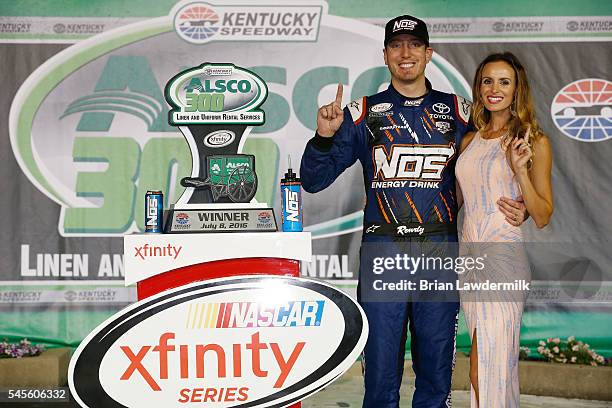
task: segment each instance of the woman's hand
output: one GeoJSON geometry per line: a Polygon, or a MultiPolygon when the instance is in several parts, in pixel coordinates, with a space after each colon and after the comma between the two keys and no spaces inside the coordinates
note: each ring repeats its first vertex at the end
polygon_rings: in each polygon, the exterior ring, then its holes
{"type": "Polygon", "coordinates": [[[530,131],[530,127],[528,127],[523,138],[515,137],[510,144],[510,162],[513,171],[517,176],[519,173],[526,174],[528,169],[528,164],[533,155],[531,147],[529,143],[530,131]]]}

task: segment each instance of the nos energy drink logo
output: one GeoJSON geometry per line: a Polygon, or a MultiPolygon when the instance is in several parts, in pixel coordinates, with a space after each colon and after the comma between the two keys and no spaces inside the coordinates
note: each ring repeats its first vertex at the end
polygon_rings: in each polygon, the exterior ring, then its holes
{"type": "Polygon", "coordinates": [[[551,117],[560,131],[570,138],[586,142],[595,142],[607,140],[612,137],[612,82],[601,79],[582,79],[569,84],[559,91],[553,100],[551,107],[551,117]]]}
{"type": "Polygon", "coordinates": [[[298,192],[293,191],[289,188],[286,188],[285,191],[286,213],[286,220],[293,222],[300,222],[299,211],[299,197],[298,192]]]}

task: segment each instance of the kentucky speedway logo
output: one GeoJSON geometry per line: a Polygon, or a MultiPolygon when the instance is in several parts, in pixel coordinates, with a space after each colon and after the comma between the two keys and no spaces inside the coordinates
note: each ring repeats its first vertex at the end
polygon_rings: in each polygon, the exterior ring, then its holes
{"type": "Polygon", "coordinates": [[[551,116],[558,129],[567,136],[573,139],[585,142],[595,142],[607,140],[612,138],[612,82],[606,80],[590,78],[576,81],[567,85],[556,94],[551,105],[551,116]]]}
{"type": "MultiPolygon", "coordinates": [[[[233,3],[180,2],[167,16],[138,22],[81,41],[56,54],[35,70],[21,86],[13,101],[9,117],[9,131],[12,150],[22,172],[34,186],[59,206],[58,231],[63,236],[119,236],[144,230],[144,197],[148,190],[163,191],[165,209],[186,191],[179,181],[190,174],[193,160],[190,149],[179,129],[167,123],[172,109],[177,122],[192,120],[191,116],[253,114],[259,109],[266,112],[264,124],[252,127],[249,137],[241,139],[240,153],[254,156],[257,163],[258,186],[254,200],[280,209],[279,180],[282,176],[278,159],[290,156],[299,161],[305,145],[314,132],[316,113],[321,101],[333,100],[338,82],[345,85],[346,103],[385,88],[389,81],[389,73],[380,56],[380,45],[385,32],[382,28],[357,20],[327,15],[327,2],[307,2],[233,3]],[[170,95],[176,106],[169,105],[165,98],[165,85],[175,74],[191,67],[199,68],[177,82],[170,95]],[[200,30],[201,43],[187,42],[177,30],[178,25],[191,35],[198,31],[186,27],[206,27],[210,30],[200,30]],[[262,101],[260,90],[264,83],[270,91],[260,108],[254,107],[262,101]],[[301,32],[279,32],[288,26],[302,28],[301,32]],[[211,55],[224,65],[206,64],[211,55]],[[277,24],[274,32],[268,34],[266,24],[277,24]],[[234,70],[235,65],[255,74],[234,70]],[[204,40],[204,31],[211,35],[204,40]]],[[[337,183],[324,192],[339,200],[338,210],[320,211],[323,200],[315,202],[311,211],[327,218],[308,226],[314,238],[352,233],[361,230],[363,211],[341,212],[355,198],[338,190],[343,183],[337,183]]],[[[437,52],[427,67],[427,77],[436,89],[468,97],[471,93],[468,82],[437,52]]],[[[197,139],[197,146],[215,145],[220,151],[239,137],[233,125],[226,125],[227,132],[213,134],[197,139]]],[[[358,180],[346,179],[347,184],[358,180]]]]}
{"type": "Polygon", "coordinates": [[[267,5],[213,5],[202,2],[190,2],[185,5],[179,5],[174,8],[174,29],[183,40],[195,44],[201,44],[212,41],[316,41],[318,37],[321,17],[325,9],[323,5],[315,3],[311,7],[304,4],[289,4],[285,2],[276,5],[272,8],[267,5]]]}

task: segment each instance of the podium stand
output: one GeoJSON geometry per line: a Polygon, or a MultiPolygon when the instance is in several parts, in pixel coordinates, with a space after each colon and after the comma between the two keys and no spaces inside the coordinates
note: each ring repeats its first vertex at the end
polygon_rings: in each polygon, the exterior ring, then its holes
{"type": "MultiPolygon", "coordinates": [[[[310,261],[312,252],[311,245],[311,237],[309,232],[289,233],[268,232],[266,233],[212,233],[190,234],[133,234],[124,237],[124,248],[125,282],[126,286],[137,284],[138,301],[166,290],[198,281],[216,278],[245,275],[278,275],[298,277],[300,273],[300,261],[310,261]]],[[[296,403],[290,408],[298,408],[302,404],[296,403]]]]}

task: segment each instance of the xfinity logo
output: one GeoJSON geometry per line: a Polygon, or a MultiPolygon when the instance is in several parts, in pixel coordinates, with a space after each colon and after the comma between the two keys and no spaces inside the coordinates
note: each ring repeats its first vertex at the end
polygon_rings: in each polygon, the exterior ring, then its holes
{"type": "Polygon", "coordinates": [[[143,246],[135,248],[135,252],[134,257],[139,258],[143,260],[150,257],[171,257],[172,259],[176,259],[181,251],[183,246],[176,246],[169,244],[166,246],[151,246],[148,244],[143,245],[143,246]]]}
{"type": "Polygon", "coordinates": [[[442,103],[435,103],[432,107],[432,109],[436,112],[440,114],[446,114],[450,112],[450,108],[446,105],[442,103]]]}
{"type": "Polygon", "coordinates": [[[404,19],[405,20],[396,21],[394,25],[393,30],[394,32],[402,29],[413,30],[414,30],[415,26],[416,26],[417,22],[412,20],[404,19]]]}
{"type": "MultiPolygon", "coordinates": [[[[168,380],[170,373],[176,374],[180,373],[180,379],[190,379],[190,371],[197,378],[206,379],[205,372],[218,378],[241,378],[243,374],[243,369],[252,371],[253,376],[262,377],[269,377],[269,371],[279,372],[275,379],[273,388],[281,388],[307,342],[301,341],[296,344],[284,354],[278,342],[260,342],[260,332],[252,333],[250,340],[243,343],[234,343],[225,348],[221,345],[216,343],[191,345],[187,344],[172,344],[168,342],[175,339],[175,332],[165,332],[160,336],[157,344],[141,346],[139,350],[134,350],[129,346],[125,345],[120,347],[129,365],[120,377],[120,381],[128,381],[136,372],[147,384],[154,391],[162,391],[161,380],[168,380]],[[216,356],[217,367],[207,365],[207,370],[205,371],[204,357],[207,352],[216,356]],[[260,355],[266,353],[272,355],[277,367],[273,368],[262,366],[261,361],[272,361],[260,355]],[[173,369],[169,368],[169,362],[176,362],[180,369],[173,369]],[[177,357],[170,357],[171,353],[178,353],[177,357]],[[145,360],[150,350],[152,354],[145,360]],[[142,361],[148,361],[147,366],[142,361]],[[156,360],[157,364],[151,363],[156,360]]],[[[248,388],[243,390],[244,395],[240,402],[248,398],[248,388]]],[[[189,394],[187,389],[179,394],[184,398],[189,394]]],[[[216,402],[216,398],[211,401],[216,402]]],[[[178,402],[187,402],[188,400],[178,402]]]]}
{"type": "Polygon", "coordinates": [[[235,139],[235,133],[231,131],[227,130],[219,130],[214,132],[213,132],[204,137],[203,142],[205,146],[212,148],[219,148],[227,146],[232,143],[235,139]]]}

